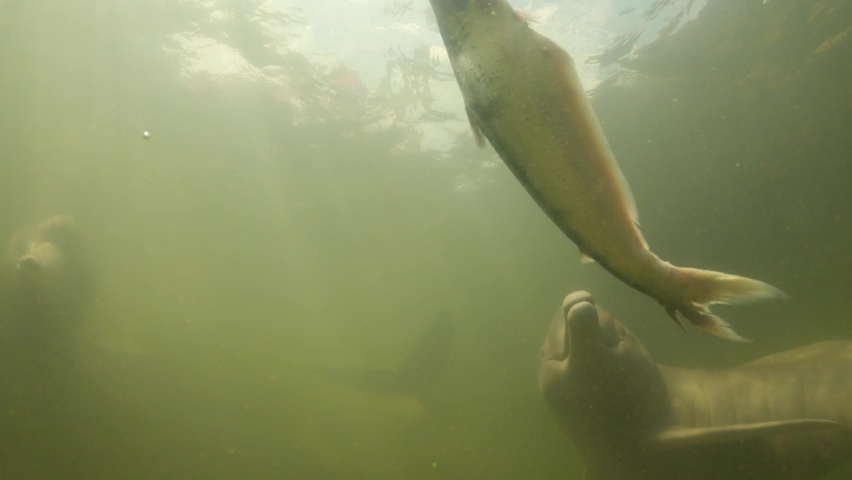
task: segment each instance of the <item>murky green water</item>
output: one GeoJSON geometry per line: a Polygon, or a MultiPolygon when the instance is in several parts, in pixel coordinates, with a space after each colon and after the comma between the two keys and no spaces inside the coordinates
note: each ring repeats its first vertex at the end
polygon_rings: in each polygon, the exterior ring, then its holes
{"type": "MultiPolygon", "coordinates": [[[[538,351],[553,313],[567,292],[585,288],[637,334],[658,362],[717,369],[817,340],[850,338],[852,210],[848,184],[852,174],[852,8],[845,0],[686,0],[533,1],[534,27],[570,51],[639,206],[643,232],[656,253],[673,263],[746,275],[772,283],[792,296],[787,302],[717,310],[754,344],[731,344],[676,327],[654,301],[620,283],[596,265],[580,265],[576,248],[542,213],[490,147],[479,151],[471,138],[463,104],[427,0],[234,1],[0,0],[0,237],[4,242],[20,229],[56,212],[74,215],[91,246],[97,279],[96,297],[77,340],[79,366],[63,373],[72,387],[49,409],[1,401],[0,462],[3,478],[204,479],[582,478],[582,462],[538,395],[535,383],[538,351]],[[430,401],[360,392],[329,382],[318,373],[321,368],[396,368],[441,311],[449,313],[455,325],[454,346],[430,401]]],[[[22,376],[3,389],[36,388],[22,376]]]]}

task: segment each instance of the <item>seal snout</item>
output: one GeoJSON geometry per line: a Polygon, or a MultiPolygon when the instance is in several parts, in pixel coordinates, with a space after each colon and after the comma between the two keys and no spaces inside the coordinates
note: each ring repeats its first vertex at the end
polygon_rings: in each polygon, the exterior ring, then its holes
{"type": "Polygon", "coordinates": [[[566,325],[566,331],[568,336],[579,335],[585,337],[590,334],[595,333],[600,334],[600,325],[597,310],[593,303],[586,301],[582,301],[570,307],[565,317],[566,325]]]}
{"type": "Polygon", "coordinates": [[[571,305],[569,310],[565,310],[565,337],[566,349],[569,353],[569,358],[575,359],[579,357],[588,360],[588,356],[598,351],[604,345],[602,332],[597,309],[591,301],[582,300],[571,305]]]}
{"type": "Polygon", "coordinates": [[[595,303],[593,298],[591,294],[585,291],[577,291],[570,294],[565,297],[562,303],[562,307],[563,313],[566,317],[571,309],[576,305],[580,303],[585,302],[594,305],[595,303]]]}
{"type": "Polygon", "coordinates": [[[61,262],[61,254],[55,245],[47,242],[32,244],[27,252],[20,257],[15,265],[15,276],[18,281],[26,287],[35,287],[45,281],[58,267],[61,262]]]}
{"type": "Polygon", "coordinates": [[[42,276],[43,270],[41,265],[36,257],[32,255],[25,255],[19,259],[15,267],[15,278],[22,284],[28,286],[36,284],[42,276]]]}

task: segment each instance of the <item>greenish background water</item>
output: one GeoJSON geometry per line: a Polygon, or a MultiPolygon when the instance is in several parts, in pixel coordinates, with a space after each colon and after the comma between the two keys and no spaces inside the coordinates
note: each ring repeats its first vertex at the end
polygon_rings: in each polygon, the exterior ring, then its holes
{"type": "Polygon", "coordinates": [[[0,238],[57,211],[75,215],[97,255],[98,295],[79,343],[86,367],[66,417],[76,426],[44,442],[25,438],[30,430],[7,432],[3,444],[23,444],[5,464],[21,478],[580,478],[581,462],[535,389],[536,355],[553,312],[570,290],[585,289],[634,331],[660,363],[719,368],[817,340],[848,337],[852,257],[848,179],[852,177],[851,6],[843,0],[531,2],[538,29],[570,50],[638,203],[644,234],[656,253],[675,264],[736,273],[770,282],[792,295],[788,302],[717,310],[754,344],[734,345],[675,327],[658,305],[591,265],[580,265],[577,250],[546,218],[490,148],[478,151],[469,133],[459,93],[426,1],[212,1],[3,0],[0,6],[0,238]],[[448,370],[440,382],[438,410],[425,409],[417,400],[358,393],[317,378],[317,366],[395,367],[442,310],[452,314],[458,334],[448,370]],[[62,477],[51,464],[73,469],[62,477]]]}

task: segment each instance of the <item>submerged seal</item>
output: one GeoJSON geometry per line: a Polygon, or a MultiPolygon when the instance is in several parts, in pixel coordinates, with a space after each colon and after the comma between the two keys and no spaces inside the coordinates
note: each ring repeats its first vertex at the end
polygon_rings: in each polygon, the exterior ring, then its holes
{"type": "Polygon", "coordinates": [[[94,278],[89,255],[83,238],[73,218],[66,215],[55,215],[21,231],[12,237],[0,262],[0,363],[4,368],[0,369],[0,399],[7,408],[20,412],[31,408],[39,410],[39,405],[53,410],[64,403],[63,396],[76,374],[77,346],[77,333],[94,295],[94,278]]]}
{"type": "Polygon", "coordinates": [[[852,341],[826,341],[771,355],[728,370],[695,370],[657,365],[637,338],[623,325],[595,304],[591,294],[578,291],[567,296],[558,310],[541,349],[537,383],[547,405],[572,436],[586,463],[586,480],[750,480],[763,477],[775,480],[806,480],[818,478],[852,457],[852,341]]]}

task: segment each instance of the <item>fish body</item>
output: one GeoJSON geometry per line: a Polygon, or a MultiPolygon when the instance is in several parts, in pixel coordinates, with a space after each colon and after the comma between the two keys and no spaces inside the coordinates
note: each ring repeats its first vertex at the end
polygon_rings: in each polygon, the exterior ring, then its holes
{"type": "Polygon", "coordinates": [[[743,340],[726,322],[710,313],[708,306],[715,303],[733,303],[784,297],[783,292],[762,282],[728,274],[673,266],[651,252],[638,226],[638,214],[628,185],[612,153],[579,79],[569,54],[555,43],[531,29],[525,15],[517,13],[505,0],[430,0],[461,91],[476,142],[481,148],[488,141],[544,212],[579,248],[584,262],[593,260],[625,283],[657,300],[680,326],[684,318],[705,332],[730,340],[743,340]]]}

